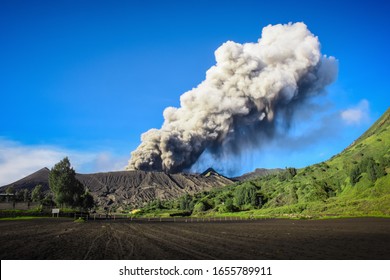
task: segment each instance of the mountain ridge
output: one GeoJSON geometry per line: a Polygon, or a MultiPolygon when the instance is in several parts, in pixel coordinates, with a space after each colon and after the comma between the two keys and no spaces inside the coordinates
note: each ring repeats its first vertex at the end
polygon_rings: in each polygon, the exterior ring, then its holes
{"type": "MultiPolygon", "coordinates": [[[[99,206],[119,206],[126,205],[141,206],[145,203],[158,199],[164,200],[171,199],[184,195],[186,193],[192,194],[202,191],[207,191],[213,188],[220,187],[231,184],[237,181],[237,178],[229,178],[217,172],[213,168],[209,168],[200,174],[194,173],[182,173],[170,174],[162,172],[131,170],[133,171],[114,171],[91,173],[90,174],[76,173],[76,177],[93,195],[99,206]]],[[[13,187],[16,192],[26,188],[30,191],[37,185],[42,185],[45,192],[50,191],[48,179],[50,171],[48,167],[44,167],[31,174],[12,183],[0,187],[0,191],[4,191],[9,187],[13,187]]]]}
{"type": "MultiPolygon", "coordinates": [[[[118,171],[102,172],[87,174],[76,173],[76,177],[91,193],[100,206],[113,205],[111,206],[130,205],[139,206],[152,200],[159,199],[171,199],[189,192],[190,194],[233,183],[233,181],[226,177],[215,172],[206,176],[199,174],[189,174],[185,173],[171,174],[167,174],[163,172],[140,171],[135,170],[133,171],[118,171]]],[[[9,187],[13,187],[16,192],[22,189],[27,189],[31,191],[36,185],[42,185],[45,192],[49,191],[49,186],[48,179],[50,170],[46,167],[10,184],[0,187],[0,191],[4,191],[9,187]]]]}

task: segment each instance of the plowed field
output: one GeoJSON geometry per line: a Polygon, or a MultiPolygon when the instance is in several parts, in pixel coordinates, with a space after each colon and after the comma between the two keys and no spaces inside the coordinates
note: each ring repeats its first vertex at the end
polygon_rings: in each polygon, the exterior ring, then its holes
{"type": "Polygon", "coordinates": [[[274,219],[250,221],[193,222],[151,221],[110,220],[90,221],[83,223],[76,223],[66,218],[45,218],[23,221],[0,221],[0,259],[7,259],[197,259],[390,259],[390,219],[372,218],[339,219],[329,220],[294,220],[274,219]]]}

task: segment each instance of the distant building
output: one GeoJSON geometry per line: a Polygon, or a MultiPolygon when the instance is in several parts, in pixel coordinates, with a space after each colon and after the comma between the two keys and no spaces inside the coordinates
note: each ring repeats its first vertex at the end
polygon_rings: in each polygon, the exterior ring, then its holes
{"type": "Polygon", "coordinates": [[[9,198],[11,197],[15,197],[15,194],[1,193],[0,194],[0,201],[2,201],[9,202],[9,198]]]}

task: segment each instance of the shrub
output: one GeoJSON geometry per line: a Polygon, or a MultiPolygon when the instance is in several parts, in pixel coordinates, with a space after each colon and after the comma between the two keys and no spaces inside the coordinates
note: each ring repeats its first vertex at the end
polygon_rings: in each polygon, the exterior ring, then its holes
{"type": "Polygon", "coordinates": [[[179,209],[182,210],[188,211],[192,211],[194,206],[194,202],[192,201],[192,197],[188,194],[186,194],[180,198],[179,201],[179,209]]]}
{"type": "Polygon", "coordinates": [[[31,196],[32,201],[35,202],[41,202],[44,198],[43,192],[43,188],[42,185],[38,184],[39,185],[36,185],[32,191],[31,196]]]}
{"type": "Polygon", "coordinates": [[[78,219],[74,220],[74,222],[81,223],[85,222],[85,218],[83,217],[79,217],[78,219]]]}
{"type": "Polygon", "coordinates": [[[199,202],[195,204],[193,210],[193,212],[197,213],[206,211],[207,209],[207,205],[206,207],[205,203],[201,202],[199,202]]]}
{"type": "Polygon", "coordinates": [[[296,168],[289,167],[287,168],[286,169],[288,176],[290,179],[296,176],[297,172],[296,168]]]}
{"type": "Polygon", "coordinates": [[[239,207],[244,206],[242,205],[248,204],[252,206],[258,206],[257,188],[253,185],[250,183],[245,183],[239,186],[238,186],[234,192],[234,204],[239,207]]]}
{"type": "Polygon", "coordinates": [[[234,205],[233,200],[230,198],[228,198],[225,203],[224,205],[227,211],[228,212],[232,212],[236,211],[236,209],[234,205]]]}
{"type": "Polygon", "coordinates": [[[350,181],[353,186],[359,181],[361,172],[360,173],[360,168],[361,167],[357,166],[353,168],[350,173],[350,181]]]}

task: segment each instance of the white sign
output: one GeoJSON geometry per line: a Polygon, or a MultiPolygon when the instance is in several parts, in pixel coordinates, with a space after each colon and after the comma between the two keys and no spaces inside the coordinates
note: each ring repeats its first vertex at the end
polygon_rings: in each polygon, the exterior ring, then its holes
{"type": "Polygon", "coordinates": [[[57,214],[57,217],[59,217],[60,209],[52,209],[52,215],[54,218],[54,214],[57,214]]]}

